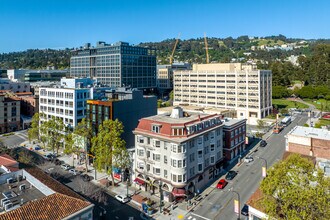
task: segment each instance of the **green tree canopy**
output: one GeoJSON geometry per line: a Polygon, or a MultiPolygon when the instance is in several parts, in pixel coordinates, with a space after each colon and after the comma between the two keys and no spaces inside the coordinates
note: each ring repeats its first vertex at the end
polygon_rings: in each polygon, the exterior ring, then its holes
{"type": "Polygon", "coordinates": [[[39,113],[36,113],[32,118],[31,126],[28,130],[28,137],[29,141],[37,139],[39,139],[39,122],[40,118],[39,117],[39,113]]]}
{"type": "Polygon", "coordinates": [[[313,163],[309,160],[297,154],[294,154],[289,156],[286,160],[278,162],[270,169],[268,171],[267,177],[263,180],[260,187],[263,194],[264,195],[259,204],[264,208],[266,214],[276,219],[282,219],[299,220],[303,219],[316,220],[323,220],[330,219],[330,179],[324,176],[323,172],[316,169],[313,163]]]}
{"type": "Polygon", "coordinates": [[[290,96],[290,92],[289,91],[286,87],[282,86],[273,86],[272,91],[272,98],[277,99],[285,98],[290,96]]]}
{"type": "Polygon", "coordinates": [[[114,183],[113,168],[116,164],[115,157],[121,154],[122,151],[126,150],[126,145],[125,141],[120,138],[124,128],[121,122],[116,119],[115,121],[111,120],[106,120],[100,125],[98,130],[98,134],[92,138],[92,148],[91,150],[95,157],[95,166],[98,171],[105,170],[108,175],[111,175],[113,185],[114,183]]]}

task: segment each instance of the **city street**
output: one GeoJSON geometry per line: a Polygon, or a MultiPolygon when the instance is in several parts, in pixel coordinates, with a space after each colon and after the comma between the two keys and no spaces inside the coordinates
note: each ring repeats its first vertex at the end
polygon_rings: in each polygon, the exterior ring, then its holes
{"type": "Polygon", "coordinates": [[[13,132],[13,134],[8,136],[1,135],[0,137],[0,141],[2,142],[4,146],[6,146],[10,148],[13,148],[18,146],[25,141],[28,140],[27,130],[23,130],[19,131],[13,132]]]}
{"type": "MultiPolygon", "coordinates": [[[[237,194],[228,190],[231,189],[238,192],[240,197],[240,211],[244,204],[259,186],[260,182],[262,179],[262,168],[265,164],[265,161],[256,157],[261,157],[267,160],[268,168],[276,162],[282,159],[283,154],[285,150],[285,140],[284,136],[296,125],[303,125],[308,120],[307,115],[297,115],[294,121],[279,134],[272,134],[267,141],[268,145],[263,148],[259,147],[251,153],[255,161],[249,163],[243,162],[240,166],[236,165],[233,169],[239,173],[233,180],[228,180],[229,183],[223,190],[215,188],[217,181],[212,185],[213,189],[205,199],[192,211],[186,215],[185,219],[193,220],[222,219],[226,220],[233,219],[237,219],[238,216],[234,213],[234,199],[237,199],[237,194]]],[[[245,219],[245,216],[241,216],[241,219],[245,219]]]]}

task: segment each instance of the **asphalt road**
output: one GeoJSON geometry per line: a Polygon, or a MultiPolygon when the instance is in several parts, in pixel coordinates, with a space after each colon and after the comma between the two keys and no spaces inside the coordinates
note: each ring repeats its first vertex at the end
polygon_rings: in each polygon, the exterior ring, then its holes
{"type": "MultiPolygon", "coordinates": [[[[250,163],[243,162],[240,166],[236,166],[232,169],[238,172],[238,174],[233,180],[229,181],[229,184],[222,190],[215,188],[217,181],[212,185],[213,189],[212,191],[193,211],[186,215],[185,219],[194,220],[206,220],[210,219],[223,220],[237,219],[237,215],[234,211],[234,199],[237,199],[237,194],[228,190],[231,189],[238,192],[240,196],[240,210],[249,198],[257,189],[262,179],[262,168],[265,164],[265,162],[257,157],[261,157],[267,160],[268,168],[276,162],[282,159],[283,154],[285,150],[285,140],[284,136],[296,125],[303,125],[307,120],[307,115],[297,115],[294,121],[279,134],[272,134],[267,141],[268,145],[264,148],[258,147],[252,154],[254,161],[250,163]]],[[[241,219],[246,219],[246,216],[241,216],[241,219]]]]}
{"type": "Polygon", "coordinates": [[[28,140],[27,131],[28,130],[22,130],[20,131],[14,132],[14,134],[13,135],[5,136],[1,135],[0,137],[0,141],[6,146],[10,148],[13,148],[18,146],[23,142],[27,140],[28,140]]]}

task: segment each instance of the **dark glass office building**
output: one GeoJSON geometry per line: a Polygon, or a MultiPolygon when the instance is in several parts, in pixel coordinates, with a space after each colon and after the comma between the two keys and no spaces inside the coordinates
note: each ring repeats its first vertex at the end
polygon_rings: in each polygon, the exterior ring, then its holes
{"type": "Polygon", "coordinates": [[[92,77],[97,79],[101,83],[111,87],[129,86],[133,88],[146,89],[156,88],[156,55],[155,50],[143,47],[131,46],[127,43],[123,42],[119,42],[115,44],[107,44],[104,42],[97,42],[96,48],[88,44],[76,50],[76,54],[71,57],[70,66],[70,75],[74,77],[92,77]]]}

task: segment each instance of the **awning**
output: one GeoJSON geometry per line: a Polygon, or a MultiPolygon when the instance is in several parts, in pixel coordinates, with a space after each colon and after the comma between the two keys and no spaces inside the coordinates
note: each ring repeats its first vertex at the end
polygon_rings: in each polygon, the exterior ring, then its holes
{"type": "Polygon", "coordinates": [[[177,188],[173,188],[172,192],[173,196],[178,197],[182,197],[186,196],[186,192],[184,188],[179,189],[177,188]]]}
{"type": "Polygon", "coordinates": [[[139,185],[143,185],[145,182],[145,181],[139,178],[135,178],[134,182],[139,185]]]}

